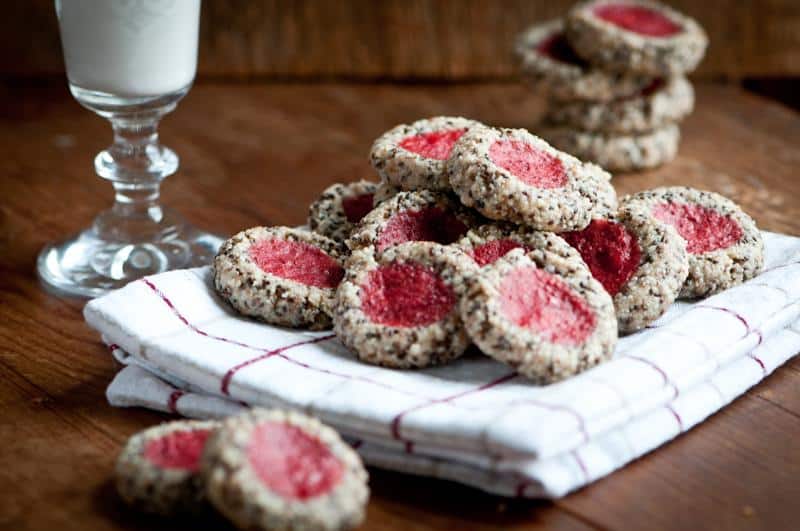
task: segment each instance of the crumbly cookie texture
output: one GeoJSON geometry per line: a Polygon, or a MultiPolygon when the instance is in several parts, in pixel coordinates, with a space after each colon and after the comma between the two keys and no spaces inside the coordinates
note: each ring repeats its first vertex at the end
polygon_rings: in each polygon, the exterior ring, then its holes
{"type": "Polygon", "coordinates": [[[680,139],[680,131],[677,125],[668,125],[648,133],[611,135],[578,131],[572,129],[555,127],[545,123],[538,132],[555,146],[581,159],[591,161],[610,171],[619,172],[629,172],[656,167],[671,161],[676,157],[680,139]]]}
{"type": "Polygon", "coordinates": [[[583,162],[552,147],[546,142],[523,129],[499,129],[482,126],[474,128],[463,135],[456,144],[447,165],[451,185],[464,205],[474,208],[490,219],[508,221],[547,231],[562,231],[583,229],[593,217],[603,217],[616,210],[617,203],[616,194],[610,182],[610,175],[598,166],[583,162]],[[526,183],[516,175],[493,161],[490,152],[495,143],[510,143],[517,146],[526,144],[553,164],[563,171],[564,184],[556,187],[545,188],[526,183]]]}
{"type": "Polygon", "coordinates": [[[445,171],[445,163],[447,156],[443,154],[443,158],[436,158],[425,156],[405,148],[401,145],[404,140],[420,135],[426,135],[444,131],[467,131],[481,123],[465,118],[440,116],[432,118],[420,120],[410,124],[401,124],[391,129],[374,141],[370,153],[370,162],[383,180],[403,190],[414,190],[425,189],[441,191],[450,191],[450,187],[445,171]]]}
{"type": "Polygon", "coordinates": [[[529,27],[516,38],[515,53],[524,77],[535,88],[541,88],[546,95],[552,99],[561,102],[579,100],[598,102],[607,102],[637,94],[651,82],[651,78],[646,76],[609,71],[593,67],[576,56],[569,46],[564,31],[564,23],[560,18],[529,27]],[[558,53],[545,53],[543,47],[558,47],[558,53]]]}
{"type": "Polygon", "coordinates": [[[545,252],[557,255],[567,260],[573,260],[582,261],[580,254],[563,239],[555,233],[535,230],[530,228],[502,222],[494,222],[485,224],[470,230],[455,245],[467,254],[474,257],[474,251],[491,242],[501,240],[506,241],[510,240],[520,245],[528,252],[540,253],[545,252]]]}
{"type": "Polygon", "coordinates": [[[343,201],[364,196],[370,196],[370,205],[374,199],[378,183],[362,180],[356,182],[335,184],[325,189],[318,199],[311,204],[309,210],[308,225],[311,230],[339,242],[344,242],[356,224],[349,220],[343,201]]]}
{"type": "Polygon", "coordinates": [[[275,410],[254,409],[246,413],[228,418],[208,442],[202,461],[202,472],[206,482],[208,498],[216,508],[239,528],[259,531],[278,530],[322,530],[329,531],[351,529],[362,523],[369,492],[367,485],[368,475],[359,457],[339,436],[335,431],[314,419],[298,413],[275,410]],[[302,500],[286,498],[270,489],[257,474],[248,458],[248,447],[256,430],[265,423],[283,423],[297,428],[322,443],[343,466],[343,472],[338,482],[328,492],[302,500]]]}
{"type": "Polygon", "coordinates": [[[117,460],[115,471],[115,481],[117,490],[122,498],[128,503],[146,511],[166,515],[193,512],[202,512],[205,506],[204,482],[197,471],[181,468],[171,468],[158,466],[148,459],[145,454],[148,443],[177,432],[214,431],[220,424],[213,421],[175,421],[161,424],[138,433],[129,439],[117,460]]]}
{"type": "Polygon", "coordinates": [[[572,128],[588,132],[596,132],[604,134],[630,134],[645,133],[679,121],[691,113],[694,107],[694,89],[685,77],[675,77],[665,81],[657,79],[652,86],[636,96],[605,103],[587,102],[574,102],[551,106],[545,117],[546,121],[560,127],[572,128]]]}
{"type": "Polygon", "coordinates": [[[306,230],[284,227],[255,227],[236,234],[223,244],[213,262],[214,283],[217,293],[242,315],[250,316],[271,324],[299,328],[305,327],[314,330],[330,329],[335,288],[313,286],[273,275],[262,270],[248,254],[251,246],[261,241],[273,239],[307,243],[319,249],[341,265],[346,254],[346,247],[324,236],[306,230]]]}
{"type": "MultiPolygon", "coordinates": [[[[381,235],[395,216],[408,212],[417,212],[431,208],[435,208],[446,214],[451,214],[464,225],[464,234],[468,228],[478,225],[482,222],[481,217],[466,208],[448,194],[426,190],[400,192],[382,202],[362,220],[352,232],[346,243],[350,250],[356,250],[368,247],[381,251],[380,247],[381,235]]],[[[458,234],[450,241],[443,241],[437,243],[450,244],[462,235],[458,234]]]]}
{"type": "Polygon", "coordinates": [[[377,186],[373,196],[373,207],[376,207],[380,204],[396,195],[403,190],[381,179],[377,186]]]}
{"type": "Polygon", "coordinates": [[[515,368],[519,373],[539,383],[547,384],[558,381],[583,371],[610,358],[617,340],[617,328],[612,299],[582,262],[566,260],[550,253],[526,253],[521,249],[515,249],[489,266],[482,269],[481,274],[471,277],[467,294],[462,300],[461,312],[468,335],[484,353],[515,368]],[[556,276],[566,284],[569,290],[587,305],[594,317],[594,328],[579,344],[568,344],[552,341],[532,328],[520,326],[505,316],[501,307],[501,284],[505,277],[520,267],[534,267],[556,276]]]}
{"type": "Polygon", "coordinates": [[[696,21],[660,3],[648,0],[592,0],[575,5],[566,16],[566,31],[570,44],[579,55],[591,63],[607,70],[665,77],[685,74],[693,71],[704,56],[708,41],[706,33],[696,21]],[[650,36],[628,30],[599,18],[595,12],[596,8],[610,4],[624,6],[639,6],[653,10],[665,17],[681,29],[673,35],[663,36],[650,36]]]}
{"type": "Polygon", "coordinates": [[[477,272],[477,266],[467,255],[455,248],[430,242],[409,242],[390,248],[377,258],[369,248],[353,252],[348,260],[346,276],[337,290],[334,330],[339,339],[363,361],[378,365],[400,369],[421,368],[445,363],[461,356],[470,342],[464,330],[459,311],[459,303],[466,290],[467,278],[477,272]],[[452,309],[444,317],[433,323],[415,326],[395,326],[374,322],[364,310],[363,298],[366,286],[372,272],[383,266],[408,263],[421,265],[435,273],[452,291],[455,297],[452,309]]]}
{"type": "Polygon", "coordinates": [[[706,297],[742,283],[756,276],[762,271],[764,263],[764,245],[762,236],[753,219],[748,215],[734,202],[717,193],[685,187],[662,187],[627,196],[622,201],[623,205],[643,209],[652,215],[654,206],[664,204],[677,204],[698,205],[712,210],[736,223],[741,231],[741,236],[735,244],[708,252],[698,253],[689,252],[688,257],[689,272],[679,296],[685,298],[706,297]]]}
{"type": "MultiPolygon", "coordinates": [[[[640,259],[633,273],[617,292],[612,294],[619,331],[623,333],[631,333],[640,330],[660,317],[677,298],[688,274],[689,261],[685,243],[673,227],[658,222],[647,212],[634,206],[621,206],[616,215],[610,217],[608,221],[621,224],[634,239],[640,252],[640,259]]],[[[604,259],[601,255],[599,261],[604,259]]]]}

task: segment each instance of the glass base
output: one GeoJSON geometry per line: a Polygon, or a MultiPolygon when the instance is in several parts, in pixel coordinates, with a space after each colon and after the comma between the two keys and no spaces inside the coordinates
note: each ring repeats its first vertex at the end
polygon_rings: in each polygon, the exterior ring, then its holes
{"type": "Polygon", "coordinates": [[[103,227],[110,212],[99,215],[92,227],[65,241],[47,245],[39,254],[37,262],[38,274],[44,285],[58,294],[92,297],[99,296],[142,277],[176,269],[196,267],[210,264],[223,240],[218,236],[198,230],[187,223],[176,213],[163,209],[158,224],[158,231],[145,240],[129,241],[109,237],[103,227]]]}

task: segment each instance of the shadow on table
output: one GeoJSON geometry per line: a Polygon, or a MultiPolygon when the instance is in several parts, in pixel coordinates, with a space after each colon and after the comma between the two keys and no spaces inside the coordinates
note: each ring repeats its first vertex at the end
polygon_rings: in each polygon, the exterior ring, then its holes
{"type": "MultiPolygon", "coordinates": [[[[551,502],[531,500],[511,500],[490,495],[450,482],[370,469],[371,485],[373,499],[368,508],[367,520],[361,529],[372,529],[374,524],[391,520],[393,528],[414,529],[433,528],[443,525],[451,526],[460,522],[472,529],[489,528],[498,529],[517,523],[533,524],[540,520],[537,509],[551,506],[551,502]]],[[[166,530],[189,529],[193,531],[234,529],[232,525],[211,510],[201,515],[170,517],[147,514],[125,504],[116,491],[113,480],[109,479],[101,484],[93,493],[92,501],[95,512],[122,529],[131,530],[166,530]]]]}
{"type": "Polygon", "coordinates": [[[448,481],[421,477],[370,468],[370,486],[372,494],[372,502],[368,509],[367,529],[371,521],[384,520],[388,516],[398,521],[395,527],[409,529],[435,528],[440,525],[455,529],[467,528],[474,529],[488,528],[499,529],[522,523],[531,524],[538,522],[543,524],[543,514],[553,512],[541,510],[554,506],[549,500],[510,499],[491,495],[479,490],[448,481]]]}
{"type": "Polygon", "coordinates": [[[234,527],[211,509],[201,514],[170,517],[148,514],[127,505],[119,496],[114,485],[113,480],[109,479],[96,489],[93,495],[93,505],[97,514],[111,521],[122,529],[138,530],[143,529],[156,531],[161,529],[168,530],[174,530],[185,529],[195,531],[213,530],[222,531],[235,529],[234,527]]]}

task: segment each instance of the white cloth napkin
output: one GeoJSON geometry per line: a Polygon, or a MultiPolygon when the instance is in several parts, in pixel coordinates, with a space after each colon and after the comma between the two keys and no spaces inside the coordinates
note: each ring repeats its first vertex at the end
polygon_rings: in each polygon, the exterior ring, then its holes
{"type": "Polygon", "coordinates": [[[685,431],[734,399],[800,350],[800,239],[764,232],[767,249],[765,272],[752,281],[702,301],[676,303],[665,316],[648,329],[620,340],[613,360],[556,385],[535,386],[495,361],[475,353],[447,366],[417,371],[396,371],[360,363],[329,333],[303,332],[268,326],[236,315],[214,294],[208,268],[170,272],[138,281],[86,305],[85,320],[102,334],[117,359],[127,365],[107,390],[110,403],[119,406],[143,406],[198,417],[224,416],[246,405],[286,406],[304,410],[335,426],[356,445],[368,464],[455,480],[506,496],[557,497],[605,475],[685,431]]]}

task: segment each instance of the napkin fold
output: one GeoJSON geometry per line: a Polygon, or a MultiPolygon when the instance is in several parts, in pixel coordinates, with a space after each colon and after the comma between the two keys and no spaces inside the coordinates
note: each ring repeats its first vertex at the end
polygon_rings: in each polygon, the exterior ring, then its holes
{"type": "Polygon", "coordinates": [[[101,333],[117,359],[126,365],[107,389],[109,401],[118,407],[141,406],[200,418],[224,416],[251,405],[291,407],[314,414],[343,433],[371,465],[454,480],[505,496],[558,497],[605,475],[689,429],[744,392],[800,350],[800,239],[766,232],[765,271],[755,279],[704,300],[677,303],[650,328],[620,339],[612,360],[565,381],[545,386],[534,385],[499,363],[475,353],[443,367],[401,372],[360,363],[331,333],[295,331],[266,325],[236,315],[214,292],[209,268],[175,271],[143,279],[89,303],[84,311],[87,322],[101,333]]]}

